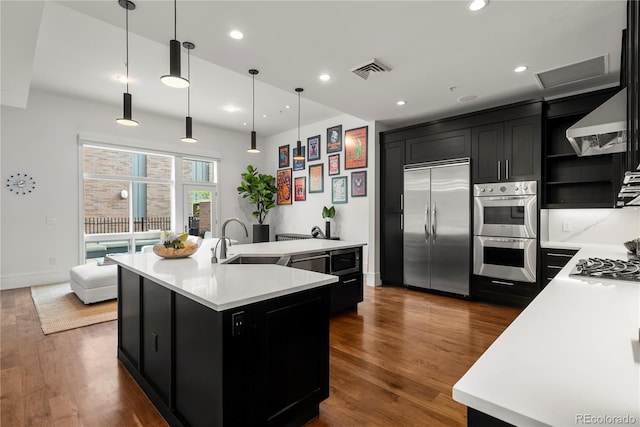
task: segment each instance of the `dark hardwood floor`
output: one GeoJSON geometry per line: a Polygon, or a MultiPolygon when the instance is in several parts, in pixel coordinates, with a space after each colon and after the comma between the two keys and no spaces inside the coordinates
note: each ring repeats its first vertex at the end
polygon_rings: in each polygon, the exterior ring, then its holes
{"type": "MultiPolygon", "coordinates": [[[[519,309],[494,306],[398,288],[365,288],[365,301],[359,305],[359,310],[336,317],[331,322],[331,360],[330,397],[322,403],[320,416],[308,426],[466,426],[466,408],[451,399],[451,387],[519,313],[519,309]]],[[[45,336],[41,330],[28,288],[1,291],[0,423],[3,427],[18,426],[158,426],[166,424],[150,402],[121,366],[116,357],[117,323],[113,321],[45,336]]]]}

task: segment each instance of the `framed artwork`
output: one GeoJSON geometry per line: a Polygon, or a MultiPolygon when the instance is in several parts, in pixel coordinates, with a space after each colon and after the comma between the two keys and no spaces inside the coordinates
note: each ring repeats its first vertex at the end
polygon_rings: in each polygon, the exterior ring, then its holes
{"type": "Polygon", "coordinates": [[[294,180],[295,197],[295,201],[305,201],[306,199],[306,177],[295,177],[294,180]]]}
{"type": "Polygon", "coordinates": [[[339,175],[340,173],[340,154],[335,154],[333,155],[329,155],[328,158],[328,175],[330,176],[335,175],[339,175]]]}
{"type": "Polygon", "coordinates": [[[308,158],[307,156],[308,161],[320,160],[321,156],[320,153],[320,134],[312,137],[307,138],[307,148],[308,158]]]}
{"type": "Polygon", "coordinates": [[[297,155],[297,147],[293,149],[293,171],[304,170],[305,168],[305,148],[303,145],[301,148],[301,159],[299,160],[295,158],[297,155]]]}
{"type": "Polygon", "coordinates": [[[342,152],[342,125],[337,126],[331,127],[327,129],[327,153],[342,152]]]}
{"type": "Polygon", "coordinates": [[[345,169],[354,169],[367,167],[367,144],[368,126],[357,128],[345,131],[345,139],[344,143],[345,147],[345,169]]]}
{"type": "Polygon", "coordinates": [[[277,173],[277,204],[280,205],[292,204],[292,171],[291,167],[286,169],[278,170],[277,173]]]}
{"type": "Polygon", "coordinates": [[[361,171],[357,172],[351,172],[351,197],[363,197],[367,195],[367,180],[366,182],[367,175],[367,171],[361,171]]]}
{"type": "Polygon", "coordinates": [[[332,204],[348,203],[347,192],[347,176],[340,176],[332,178],[332,204]]]}
{"type": "Polygon", "coordinates": [[[290,156],[289,145],[279,146],[279,153],[278,155],[279,159],[279,163],[278,167],[281,168],[285,168],[290,166],[290,156]]]}
{"type": "Polygon", "coordinates": [[[324,192],[324,164],[309,165],[309,193],[319,193],[324,192]]]}

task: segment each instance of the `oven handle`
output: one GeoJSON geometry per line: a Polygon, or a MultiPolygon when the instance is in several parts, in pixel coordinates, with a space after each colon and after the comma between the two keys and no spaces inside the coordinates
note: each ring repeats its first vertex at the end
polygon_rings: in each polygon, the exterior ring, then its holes
{"type": "Polygon", "coordinates": [[[293,260],[291,260],[291,264],[301,262],[309,261],[326,258],[329,258],[329,255],[325,254],[326,255],[310,256],[312,257],[301,258],[293,260]]]}
{"type": "Polygon", "coordinates": [[[480,197],[483,202],[486,201],[510,201],[508,200],[521,201],[519,200],[525,201],[528,199],[532,198],[536,198],[536,195],[527,195],[517,196],[513,195],[515,196],[476,196],[477,198],[480,197]]]}

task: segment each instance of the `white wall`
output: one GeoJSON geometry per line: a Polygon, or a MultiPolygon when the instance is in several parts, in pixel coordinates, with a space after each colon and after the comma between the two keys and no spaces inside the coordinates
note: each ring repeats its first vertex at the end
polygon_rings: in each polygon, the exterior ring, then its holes
{"type": "MultiPolygon", "coordinates": [[[[347,204],[335,204],[336,214],[331,231],[332,236],[337,236],[342,240],[365,243],[363,268],[368,285],[379,285],[379,263],[376,258],[378,241],[376,223],[377,213],[376,192],[378,154],[377,130],[375,122],[368,122],[349,115],[341,115],[329,120],[301,126],[300,133],[302,144],[306,147],[307,138],[317,135],[321,135],[321,157],[319,161],[305,162],[305,170],[293,171],[293,178],[303,176],[307,178],[307,193],[305,201],[293,201],[291,205],[278,205],[268,216],[266,222],[270,224],[270,231],[272,240],[277,233],[289,233],[310,234],[311,229],[315,224],[323,229],[325,221],[322,217],[322,208],[331,206],[331,179],[336,176],[347,176],[349,188],[351,184],[351,173],[367,170],[367,197],[352,197],[349,191],[347,204]],[[340,175],[328,176],[328,155],[326,151],[326,136],[327,128],[342,124],[344,144],[344,131],[368,125],[368,168],[344,170],[344,148],[340,155],[340,175]],[[324,193],[308,193],[309,177],[309,164],[319,164],[324,162],[324,193]]],[[[297,128],[266,138],[266,156],[264,172],[276,176],[278,168],[278,147],[284,145],[290,145],[291,156],[297,140],[297,128]]]]}
{"type": "MultiPolygon", "coordinates": [[[[32,174],[37,183],[36,191],[27,196],[15,196],[4,188],[0,190],[1,232],[0,289],[67,281],[69,268],[79,263],[78,243],[80,238],[79,215],[79,165],[77,135],[87,136],[107,142],[160,151],[219,158],[220,162],[218,190],[220,194],[221,220],[231,217],[239,217],[248,225],[251,240],[251,224],[256,223],[246,202],[238,196],[236,189],[241,179],[240,175],[250,163],[262,170],[264,159],[271,159],[270,151],[258,155],[246,153],[250,139],[249,132],[241,133],[201,125],[194,116],[194,136],[200,140],[197,144],[186,144],[179,141],[184,131],[184,121],[136,111],[134,98],[134,117],[141,125],[132,129],[116,124],[114,120],[122,114],[121,105],[109,105],[43,92],[31,91],[27,109],[2,106],[1,113],[0,165],[3,181],[10,175],[17,172],[32,174]],[[55,218],[56,224],[47,225],[45,218],[55,218]]],[[[229,227],[228,234],[242,241],[239,227],[229,227]]],[[[258,145],[261,150],[265,140],[258,138],[258,145]]]]}
{"type": "Polygon", "coordinates": [[[554,242],[585,243],[612,245],[620,245],[625,241],[640,237],[640,208],[629,207],[621,209],[558,209],[542,210],[541,215],[541,239],[554,242]]]}

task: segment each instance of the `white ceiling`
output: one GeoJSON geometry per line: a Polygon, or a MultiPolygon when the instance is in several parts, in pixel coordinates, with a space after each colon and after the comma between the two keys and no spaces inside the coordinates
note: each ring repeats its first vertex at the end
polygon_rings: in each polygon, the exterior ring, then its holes
{"type": "MultiPolygon", "coordinates": [[[[251,128],[251,79],[246,70],[256,67],[260,72],[256,79],[256,129],[263,137],[297,127],[297,87],[303,87],[301,114],[302,125],[322,120],[344,113],[395,127],[535,97],[548,97],[618,84],[620,67],[621,30],[625,27],[626,1],[491,1],[487,9],[474,13],[467,9],[468,1],[177,1],[177,39],[196,43],[191,58],[191,113],[196,134],[198,122],[240,131],[251,128]],[[537,84],[533,74],[605,54],[608,59],[608,75],[544,92],[537,84]],[[349,71],[375,57],[393,69],[363,80],[349,71]],[[231,29],[243,30],[245,37],[240,42],[227,36],[231,29]],[[529,70],[520,74],[513,73],[514,66],[528,64],[529,70]],[[476,101],[460,103],[458,97],[476,94],[476,101]],[[320,82],[318,75],[325,72],[333,76],[329,82],[320,82]],[[231,113],[223,109],[230,104],[239,109],[231,113]],[[400,98],[408,102],[402,108],[395,104],[400,98]]],[[[68,94],[114,104],[114,118],[120,116],[123,87],[114,77],[125,72],[125,10],[115,1],[2,1],[2,104],[25,107],[29,88],[68,94]]],[[[186,90],[167,88],[158,79],[169,72],[168,43],[173,36],[173,1],[137,0],[135,11],[130,11],[130,70],[134,112],[143,110],[176,117],[186,116],[186,90]]],[[[182,75],[187,75],[186,52],[182,62],[182,75]]]]}

